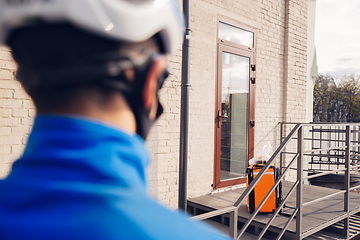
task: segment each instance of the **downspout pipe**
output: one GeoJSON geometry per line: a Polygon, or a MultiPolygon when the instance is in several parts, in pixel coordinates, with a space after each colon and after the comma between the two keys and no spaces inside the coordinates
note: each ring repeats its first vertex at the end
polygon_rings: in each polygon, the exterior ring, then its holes
{"type": "Polygon", "coordinates": [[[190,84],[190,36],[191,32],[190,25],[191,18],[190,5],[190,0],[183,0],[183,9],[185,21],[185,32],[182,51],[182,73],[181,96],[181,102],[180,125],[180,145],[179,168],[179,187],[178,204],[178,208],[186,212],[187,204],[187,174],[188,152],[188,134],[189,112],[189,94],[191,85],[190,84]]]}

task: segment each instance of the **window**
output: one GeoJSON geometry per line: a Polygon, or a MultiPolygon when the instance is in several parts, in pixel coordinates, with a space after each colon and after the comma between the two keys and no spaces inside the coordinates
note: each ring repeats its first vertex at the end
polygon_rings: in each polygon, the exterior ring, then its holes
{"type": "Polygon", "coordinates": [[[242,45],[253,48],[254,46],[254,33],[225,23],[221,22],[219,22],[219,38],[225,40],[242,45]]]}

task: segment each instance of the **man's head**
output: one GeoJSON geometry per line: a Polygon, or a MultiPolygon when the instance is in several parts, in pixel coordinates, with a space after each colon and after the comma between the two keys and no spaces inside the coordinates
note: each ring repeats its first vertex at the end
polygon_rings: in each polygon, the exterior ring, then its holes
{"type": "MultiPolygon", "coordinates": [[[[62,23],[58,24],[45,24],[15,29],[8,40],[8,44],[12,50],[13,57],[18,64],[19,70],[19,74],[23,74],[19,79],[27,92],[34,101],[38,113],[44,114],[74,111],[77,105],[83,105],[90,101],[94,104],[98,104],[105,107],[114,94],[122,94],[118,91],[108,86],[102,84],[101,79],[96,79],[92,82],[88,82],[88,79],[72,79],[68,84],[67,79],[59,78],[59,80],[65,84],[53,85],[36,84],[31,80],[37,77],[32,75],[38,75],[45,70],[49,70],[50,78],[42,81],[54,81],[54,78],[58,78],[55,71],[70,69],[78,69],[102,66],[105,60],[97,60],[101,55],[112,54],[130,53],[135,57],[142,58],[145,52],[160,53],[159,45],[155,36],[145,41],[133,43],[119,42],[103,38],[79,29],[68,23],[62,23]]],[[[130,68],[124,71],[124,81],[134,81],[134,70],[130,68]]],[[[91,74],[91,68],[87,73],[78,73],[84,75],[84,78],[89,78],[85,75],[91,74]]],[[[77,112],[82,109],[76,109],[77,112]]]]}
{"type": "Polygon", "coordinates": [[[29,1],[28,6],[21,6],[18,1],[0,1],[0,40],[6,41],[13,51],[13,55],[19,66],[18,78],[34,101],[38,113],[46,113],[77,114],[95,117],[113,122],[115,116],[108,113],[121,109],[131,113],[127,118],[133,118],[136,122],[136,131],[145,138],[153,121],[161,114],[162,110],[157,94],[165,76],[166,60],[158,54],[169,53],[177,47],[181,33],[181,18],[172,1],[168,0],[151,0],[133,1],[121,0],[105,1],[101,0],[95,1],[52,0],[48,1],[29,1]]]}

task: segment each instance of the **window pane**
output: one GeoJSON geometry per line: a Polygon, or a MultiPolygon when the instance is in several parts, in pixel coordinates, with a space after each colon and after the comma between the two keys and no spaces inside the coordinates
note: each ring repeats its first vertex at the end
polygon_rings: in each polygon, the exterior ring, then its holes
{"type": "Polygon", "coordinates": [[[236,43],[250,47],[254,47],[254,33],[248,31],[237,27],[231,26],[231,25],[220,22],[219,23],[219,38],[222,39],[236,43]]]}
{"type": "Polygon", "coordinates": [[[250,58],[226,52],[222,52],[222,109],[221,128],[221,148],[220,159],[221,157],[220,179],[222,181],[246,176],[246,169],[248,165],[248,145],[249,97],[250,58]]]}

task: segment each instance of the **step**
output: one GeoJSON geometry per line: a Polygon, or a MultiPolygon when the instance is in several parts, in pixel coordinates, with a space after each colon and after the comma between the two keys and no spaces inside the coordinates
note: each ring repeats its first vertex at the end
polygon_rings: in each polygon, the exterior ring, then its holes
{"type": "MultiPolygon", "coordinates": [[[[342,235],[337,233],[331,234],[324,230],[342,220],[348,216],[344,210],[343,195],[337,195],[325,201],[317,202],[308,206],[303,209],[303,237],[314,236],[316,232],[324,234],[334,239],[343,239],[342,235]]],[[[243,192],[245,188],[241,188],[219,193],[214,193],[188,200],[189,212],[195,215],[227,207],[232,206],[237,199],[243,192]]],[[[277,234],[281,231],[284,225],[293,211],[292,208],[296,206],[296,199],[293,193],[287,201],[287,206],[280,215],[277,216],[267,231],[277,234]]],[[[337,192],[338,190],[331,189],[315,186],[303,185],[303,204],[337,192]]],[[[360,194],[356,193],[350,193],[350,214],[360,214],[360,194]]],[[[259,229],[264,227],[271,217],[271,214],[258,214],[252,222],[250,226],[259,229]]],[[[239,208],[238,216],[239,222],[245,223],[251,216],[246,207],[245,200],[239,208]]],[[[351,237],[356,236],[360,230],[360,217],[350,221],[350,233],[351,237]]],[[[285,237],[293,239],[296,233],[296,219],[293,219],[285,233],[285,237]]],[[[285,181],[283,183],[283,194],[286,195],[293,183],[285,181]]],[[[217,217],[216,221],[224,223],[228,223],[228,213],[221,217],[217,217]]]]}
{"type": "MultiPolygon", "coordinates": [[[[355,215],[350,216],[349,223],[349,229],[350,239],[360,239],[360,216],[359,214],[355,214],[355,215]]],[[[328,233],[329,235],[334,237],[328,239],[345,239],[345,237],[341,236],[343,232],[343,228],[344,224],[343,222],[337,222],[331,226],[325,229],[324,228],[324,233],[328,233]]]]}
{"type": "MultiPolygon", "coordinates": [[[[345,240],[347,239],[343,236],[335,233],[330,229],[326,229],[312,235],[308,237],[304,238],[304,240],[345,240]]],[[[205,222],[213,227],[223,233],[224,236],[228,236],[229,230],[229,226],[221,224],[217,222],[209,220],[205,220],[205,222]]],[[[247,232],[245,232],[240,239],[243,240],[253,240],[257,239],[257,235],[247,232]]],[[[268,233],[265,235],[267,236],[262,238],[262,240],[276,239],[277,235],[273,233],[268,233]]],[[[351,239],[356,240],[360,239],[360,236],[357,236],[357,238],[352,238],[356,236],[352,234],[356,233],[353,230],[350,226],[350,229],[351,239]]],[[[295,239],[293,237],[289,237],[283,236],[282,240],[291,240],[295,239]]],[[[358,229],[360,226],[357,226],[358,229]]]]}

